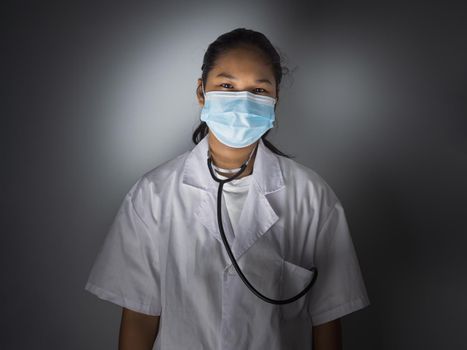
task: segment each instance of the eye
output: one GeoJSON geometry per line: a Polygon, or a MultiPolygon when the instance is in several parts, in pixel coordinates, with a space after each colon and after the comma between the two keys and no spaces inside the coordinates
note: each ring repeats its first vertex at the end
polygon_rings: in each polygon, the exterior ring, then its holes
{"type": "Polygon", "coordinates": [[[262,88],[257,88],[253,90],[255,93],[262,93],[266,92],[266,90],[262,88]],[[258,91],[258,90],[262,90],[263,91],[258,91]]]}
{"type": "Polygon", "coordinates": [[[219,85],[225,88],[229,88],[223,85],[226,85],[233,86],[230,84],[226,83],[222,83],[219,85]]]}

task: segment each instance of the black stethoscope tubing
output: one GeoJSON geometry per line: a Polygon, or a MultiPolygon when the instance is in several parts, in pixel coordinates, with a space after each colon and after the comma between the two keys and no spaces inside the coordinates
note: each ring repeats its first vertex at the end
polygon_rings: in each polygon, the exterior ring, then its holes
{"type": "Polygon", "coordinates": [[[223,185],[233,180],[242,174],[246,168],[250,159],[249,157],[236,174],[229,178],[224,180],[217,178],[212,168],[212,161],[210,151],[208,151],[208,157],[207,162],[210,173],[214,180],[219,183],[217,197],[217,216],[218,224],[223,242],[231,261],[238,274],[244,283],[256,296],[265,301],[272,304],[286,304],[294,302],[308,292],[315,282],[318,274],[318,271],[316,267],[312,267],[309,271],[313,271],[313,277],[306,287],[299,293],[292,297],[287,299],[272,299],[262,294],[258,291],[255,288],[247,279],[241,270],[233,254],[226,238],[222,222],[222,217],[221,213],[222,209],[222,193],[223,185]]]}

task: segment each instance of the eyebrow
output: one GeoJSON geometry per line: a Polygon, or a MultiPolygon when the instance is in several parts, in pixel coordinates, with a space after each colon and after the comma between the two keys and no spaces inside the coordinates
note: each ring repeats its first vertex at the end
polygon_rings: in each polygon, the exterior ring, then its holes
{"type": "MultiPolygon", "coordinates": [[[[225,72],[221,72],[215,77],[223,77],[234,80],[238,80],[237,78],[225,72]]],[[[272,85],[271,81],[270,80],[266,78],[261,78],[263,79],[257,79],[256,82],[259,83],[266,83],[272,85]]]]}

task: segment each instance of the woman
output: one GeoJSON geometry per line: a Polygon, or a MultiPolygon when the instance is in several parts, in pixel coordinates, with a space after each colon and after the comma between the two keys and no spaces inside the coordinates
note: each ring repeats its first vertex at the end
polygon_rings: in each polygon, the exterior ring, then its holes
{"type": "Polygon", "coordinates": [[[101,298],[113,302],[123,307],[119,341],[121,349],[173,349],[319,349],[342,349],[340,317],[370,305],[342,206],[332,189],[317,173],[293,160],[278,150],[265,138],[273,125],[283,71],[280,57],[268,39],[259,32],[240,28],[222,35],[207,48],[202,67],[202,77],[198,79],[197,98],[201,107],[201,123],[193,135],[195,148],[145,173],[131,188],[122,203],[92,269],[85,289],[101,298]],[[275,303],[297,297],[301,291],[305,293],[291,303],[275,303]]]}

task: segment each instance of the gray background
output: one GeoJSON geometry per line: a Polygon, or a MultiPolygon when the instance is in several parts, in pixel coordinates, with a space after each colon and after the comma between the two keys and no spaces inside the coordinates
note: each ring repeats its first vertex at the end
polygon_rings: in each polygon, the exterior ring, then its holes
{"type": "Polygon", "coordinates": [[[217,36],[239,26],[261,31],[280,49],[292,73],[283,82],[277,113],[278,125],[268,137],[281,150],[295,156],[297,161],[315,170],[330,184],[344,205],[372,305],[343,318],[344,349],[457,349],[465,347],[465,327],[467,323],[466,236],[467,197],[466,78],[466,9],[461,2],[338,2],[234,1],[109,3],[17,1],[4,7],[2,57],[2,175],[3,179],[1,252],[2,274],[2,306],[0,349],[116,349],[121,309],[84,291],[87,275],[124,194],[142,173],[192,148],[191,135],[198,123],[200,110],[195,97],[196,80],[201,74],[202,57],[207,47],[217,36]]]}

